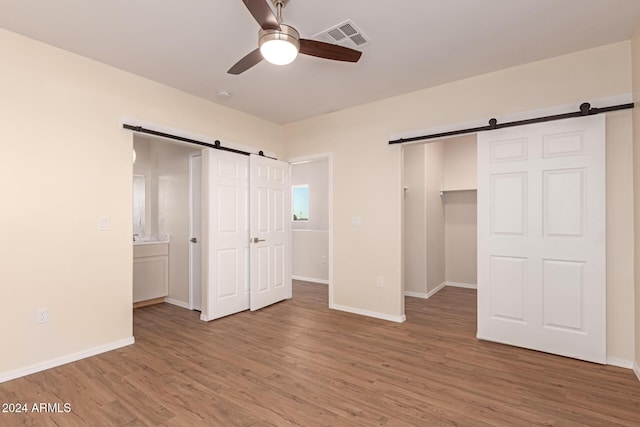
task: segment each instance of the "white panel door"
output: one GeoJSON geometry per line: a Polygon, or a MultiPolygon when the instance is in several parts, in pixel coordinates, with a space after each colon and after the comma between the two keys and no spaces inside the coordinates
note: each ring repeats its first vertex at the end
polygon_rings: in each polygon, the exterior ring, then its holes
{"type": "Polygon", "coordinates": [[[271,159],[256,155],[250,155],[250,201],[251,205],[250,218],[251,241],[250,248],[250,277],[251,287],[250,307],[252,311],[291,297],[292,293],[291,282],[291,206],[290,183],[290,167],[288,163],[271,159]]]}
{"type": "Polygon", "coordinates": [[[249,222],[248,218],[249,206],[249,160],[247,156],[219,150],[211,149],[209,153],[209,220],[208,293],[207,310],[202,320],[211,320],[249,309],[250,294],[249,283],[249,222]]]}
{"type": "Polygon", "coordinates": [[[478,338],[600,363],[606,363],[605,187],[605,116],[598,115],[479,133],[478,139],[478,338]]]}

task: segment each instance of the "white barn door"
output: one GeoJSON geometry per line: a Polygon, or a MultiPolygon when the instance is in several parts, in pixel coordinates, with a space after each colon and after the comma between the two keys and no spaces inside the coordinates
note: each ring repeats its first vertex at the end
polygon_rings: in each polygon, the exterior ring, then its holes
{"type": "Polygon", "coordinates": [[[586,117],[478,133],[478,338],[600,363],[606,363],[605,193],[605,115],[586,117]]]}
{"type": "Polygon", "coordinates": [[[209,182],[209,237],[208,274],[208,298],[206,312],[203,311],[203,320],[212,320],[249,309],[250,303],[249,272],[249,160],[247,156],[219,150],[210,149],[208,174],[209,182]]]}
{"type": "Polygon", "coordinates": [[[292,297],[291,270],[291,218],[290,167],[288,163],[254,155],[250,155],[250,202],[251,206],[250,221],[251,238],[250,251],[250,307],[252,311],[292,297]]]}

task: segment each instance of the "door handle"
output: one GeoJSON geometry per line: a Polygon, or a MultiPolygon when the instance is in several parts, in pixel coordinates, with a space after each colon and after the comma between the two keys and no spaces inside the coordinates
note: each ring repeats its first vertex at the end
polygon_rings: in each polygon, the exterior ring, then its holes
{"type": "Polygon", "coordinates": [[[197,239],[198,238],[194,237],[190,239],[190,242],[195,243],[197,243],[197,239]]]}
{"type": "Polygon", "coordinates": [[[260,239],[256,237],[252,238],[254,239],[250,239],[250,242],[253,243],[263,242],[267,240],[265,239],[260,239]]]}

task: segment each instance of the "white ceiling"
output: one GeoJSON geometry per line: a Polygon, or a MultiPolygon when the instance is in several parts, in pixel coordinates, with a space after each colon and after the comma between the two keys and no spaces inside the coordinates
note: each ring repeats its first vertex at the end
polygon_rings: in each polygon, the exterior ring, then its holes
{"type": "Polygon", "coordinates": [[[301,55],[289,66],[274,66],[264,61],[241,75],[235,76],[225,73],[234,63],[257,46],[257,25],[241,0],[55,0],[0,0],[0,27],[25,35],[264,119],[282,124],[467,77],[550,57],[628,39],[640,17],[640,0],[406,0],[384,1],[360,0],[291,0],[283,12],[284,22],[298,29],[303,38],[308,38],[348,19],[352,20],[372,43],[363,48],[363,57],[358,64],[335,62],[301,55]],[[217,96],[218,90],[228,90],[233,96],[225,100],[217,96]]]}

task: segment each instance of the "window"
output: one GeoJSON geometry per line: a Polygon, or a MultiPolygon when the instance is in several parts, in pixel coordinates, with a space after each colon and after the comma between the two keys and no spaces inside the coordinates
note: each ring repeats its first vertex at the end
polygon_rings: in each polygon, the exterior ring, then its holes
{"type": "Polygon", "coordinates": [[[296,185],[292,186],[292,199],[293,221],[309,221],[309,204],[308,189],[308,185],[296,185]]]}

